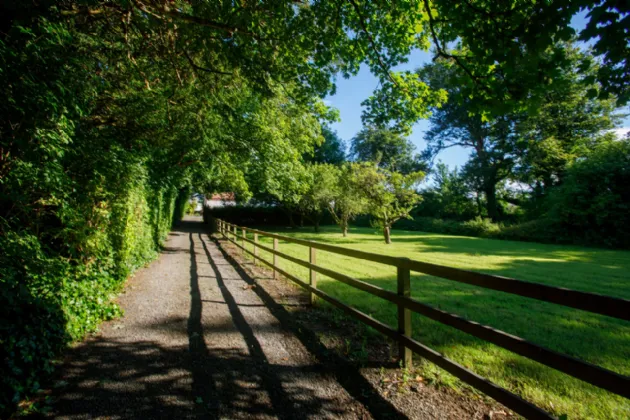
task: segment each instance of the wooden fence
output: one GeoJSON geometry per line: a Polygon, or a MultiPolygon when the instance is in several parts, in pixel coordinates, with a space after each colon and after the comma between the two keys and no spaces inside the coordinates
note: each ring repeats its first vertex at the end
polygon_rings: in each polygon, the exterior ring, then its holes
{"type": "Polygon", "coordinates": [[[272,269],[275,277],[279,273],[310,292],[311,303],[316,295],[397,342],[402,362],[406,367],[411,364],[413,352],[430,361],[528,419],[553,419],[549,413],[513,393],[498,386],[412,338],[411,313],[415,312],[543,364],[591,384],[630,399],[630,378],[582,360],[540,346],[524,339],[435,308],[410,297],[410,272],[414,271],[454,281],[500,291],[630,321],[630,300],[560,288],[503,277],[479,273],[402,258],[375,254],[307,240],[298,239],[234,225],[219,219],[213,219],[217,230],[232,243],[272,269]],[[396,304],[398,308],[398,326],[397,330],[345,304],[317,288],[317,272],[396,304]],[[316,264],[316,249],[397,267],[397,293],[392,292],[320,266],[316,264]],[[309,261],[302,260],[279,251],[279,240],[309,247],[309,261]],[[308,283],[278,267],[277,256],[309,269],[308,283]],[[273,238],[273,248],[262,245],[258,240],[260,236],[273,238]],[[267,261],[258,255],[259,248],[273,254],[273,261],[267,261]],[[253,251],[246,249],[245,243],[253,244],[253,251]],[[247,237],[248,232],[254,235],[252,239],[247,237]]]}

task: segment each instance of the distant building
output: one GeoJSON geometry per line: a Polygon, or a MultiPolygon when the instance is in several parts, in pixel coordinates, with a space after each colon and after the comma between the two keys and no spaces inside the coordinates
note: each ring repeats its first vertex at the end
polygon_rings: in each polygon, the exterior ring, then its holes
{"type": "Polygon", "coordinates": [[[214,208],[219,207],[232,206],[236,204],[235,197],[234,193],[215,193],[210,196],[205,198],[204,205],[207,207],[214,208]]]}

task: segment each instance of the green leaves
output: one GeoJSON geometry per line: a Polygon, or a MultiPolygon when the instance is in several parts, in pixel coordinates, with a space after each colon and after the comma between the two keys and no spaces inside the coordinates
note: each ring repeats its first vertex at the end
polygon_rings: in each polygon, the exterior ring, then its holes
{"type": "Polygon", "coordinates": [[[365,127],[352,140],[350,154],[355,160],[372,162],[380,167],[391,170],[406,173],[417,171],[423,169],[424,165],[419,156],[413,153],[415,148],[411,142],[400,134],[393,130],[389,129],[370,127],[365,127]]]}
{"type": "Polygon", "coordinates": [[[375,224],[384,230],[386,243],[390,243],[389,230],[396,221],[402,218],[411,218],[410,212],[421,199],[420,195],[416,191],[417,184],[423,180],[425,175],[423,172],[415,172],[404,174],[379,168],[369,163],[361,164],[358,176],[359,183],[362,193],[366,198],[366,207],[375,224]]]}
{"type": "Polygon", "coordinates": [[[386,126],[392,121],[395,130],[406,134],[410,134],[411,126],[419,120],[429,117],[431,108],[440,107],[447,99],[447,92],[442,89],[433,90],[424,82],[411,72],[392,73],[390,78],[382,81],[381,86],[374,94],[362,103],[366,108],[362,116],[364,124],[372,124],[379,127],[386,126]]]}

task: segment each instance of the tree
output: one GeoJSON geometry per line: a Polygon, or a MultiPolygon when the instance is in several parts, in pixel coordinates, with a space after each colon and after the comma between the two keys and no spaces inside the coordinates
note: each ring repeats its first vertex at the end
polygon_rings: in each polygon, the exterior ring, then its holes
{"type": "Polygon", "coordinates": [[[315,232],[319,232],[319,226],[324,213],[328,210],[331,203],[335,201],[336,197],[336,189],[338,181],[339,170],[336,166],[328,164],[311,164],[306,167],[309,179],[308,182],[308,187],[298,204],[299,209],[302,214],[313,223],[315,232]]]}
{"type": "Polygon", "coordinates": [[[598,68],[593,66],[581,75],[578,70],[582,63],[589,59],[589,55],[567,46],[569,62],[560,82],[548,87],[546,98],[535,111],[524,113],[518,116],[515,129],[518,139],[516,152],[519,157],[515,173],[516,180],[530,186],[536,199],[544,197],[551,188],[562,183],[566,169],[570,163],[589,154],[600,142],[606,142],[614,134],[606,132],[617,126],[622,116],[615,113],[616,105],[615,99],[599,99],[588,93],[594,90],[598,90],[600,86],[588,81],[593,80],[598,68]]]}
{"type": "Polygon", "coordinates": [[[424,136],[428,145],[425,155],[431,158],[447,148],[458,146],[472,149],[471,159],[464,168],[465,173],[476,178],[481,190],[484,194],[487,214],[494,221],[499,220],[499,214],[496,191],[497,184],[510,176],[514,163],[514,137],[512,129],[513,122],[509,114],[491,119],[474,111],[482,106],[482,100],[471,97],[470,92],[474,88],[459,68],[445,61],[440,61],[427,65],[418,71],[420,77],[433,87],[445,89],[449,95],[448,102],[434,111],[430,119],[430,128],[424,136]]]}
{"type": "Polygon", "coordinates": [[[346,146],[344,141],[340,138],[336,132],[326,125],[322,125],[322,130],[323,142],[319,145],[315,145],[313,155],[307,154],[304,157],[306,161],[321,163],[326,163],[336,165],[343,163],[346,159],[346,146]]]}
{"type": "Polygon", "coordinates": [[[415,148],[411,142],[400,134],[390,129],[385,128],[365,127],[352,139],[350,155],[357,161],[372,162],[376,163],[379,167],[395,171],[407,173],[418,171],[424,169],[425,167],[419,156],[412,154],[415,148]]]}
{"type": "Polygon", "coordinates": [[[382,229],[386,245],[391,243],[391,226],[401,218],[411,218],[410,213],[421,198],[415,189],[416,184],[424,178],[424,172],[415,172],[404,174],[366,165],[365,170],[361,172],[360,182],[367,199],[367,208],[375,225],[382,229]]]}
{"type": "MultiPolygon", "coordinates": [[[[423,0],[421,6],[426,19],[423,27],[430,39],[434,54],[434,61],[446,60],[458,68],[471,88],[469,93],[472,99],[483,98],[486,103],[483,109],[470,109],[474,112],[483,111],[486,116],[494,118],[509,112],[519,112],[530,105],[544,101],[548,86],[555,85],[567,62],[567,51],[561,44],[575,38],[577,32],[571,26],[571,20],[577,13],[587,11],[586,27],[577,35],[580,41],[595,40],[593,52],[597,61],[602,63],[593,77],[600,84],[598,89],[591,91],[590,96],[602,98],[615,97],[621,107],[630,100],[630,35],[627,30],[627,18],[630,8],[626,3],[609,0],[558,0],[540,3],[523,0],[504,1],[499,4],[492,1],[465,1],[459,3],[423,0]]],[[[407,88],[413,82],[408,73],[402,73],[398,79],[392,78],[382,81],[381,86],[366,102],[365,122],[383,125],[393,122],[398,129],[405,129],[422,117],[423,110],[416,97],[416,92],[426,86],[419,82],[413,91],[407,88]],[[383,109],[391,109],[393,113],[383,113],[383,109]],[[409,83],[399,83],[402,79],[409,83]]],[[[588,62],[576,70],[583,75],[588,68],[588,62]]],[[[433,100],[444,101],[444,96],[433,100]]]]}
{"type": "Polygon", "coordinates": [[[476,214],[475,206],[472,198],[473,194],[471,191],[466,179],[457,168],[450,170],[447,164],[439,162],[433,172],[434,186],[425,190],[421,193],[422,201],[413,214],[442,218],[460,220],[468,220],[474,218],[476,214]]]}
{"type": "Polygon", "coordinates": [[[593,58],[587,53],[582,52],[569,42],[563,42],[546,52],[548,56],[562,50],[563,64],[555,70],[554,83],[546,86],[546,96],[522,103],[527,107],[520,110],[507,108],[500,116],[496,107],[491,114],[492,100],[473,95],[474,87],[460,68],[448,61],[439,61],[425,66],[417,72],[432,87],[445,89],[449,95],[448,103],[435,109],[430,121],[431,127],[424,137],[428,144],[427,155],[434,156],[444,149],[455,146],[472,149],[471,160],[464,166],[464,172],[469,179],[477,178],[473,183],[484,196],[487,215],[495,221],[502,217],[501,207],[497,195],[497,186],[508,179],[530,185],[534,193],[534,200],[540,200],[549,188],[562,182],[563,173],[568,163],[582,156],[598,142],[611,135],[604,132],[616,126],[619,116],[614,114],[616,101],[612,99],[604,100],[593,97],[589,92],[600,88],[591,82],[598,68],[589,65],[587,70],[578,71],[593,58]]]}
{"type": "Polygon", "coordinates": [[[333,218],[341,229],[344,237],[348,236],[347,235],[349,223],[353,218],[367,211],[367,198],[363,189],[364,183],[361,181],[366,177],[366,173],[371,170],[370,166],[362,163],[351,163],[349,162],[336,169],[336,176],[337,182],[335,186],[333,200],[330,201],[328,208],[333,218]]]}
{"type": "Polygon", "coordinates": [[[551,192],[552,206],[548,216],[566,236],[582,241],[616,247],[630,248],[630,139],[605,142],[596,146],[586,158],[572,163],[567,170],[564,183],[551,192]]]}

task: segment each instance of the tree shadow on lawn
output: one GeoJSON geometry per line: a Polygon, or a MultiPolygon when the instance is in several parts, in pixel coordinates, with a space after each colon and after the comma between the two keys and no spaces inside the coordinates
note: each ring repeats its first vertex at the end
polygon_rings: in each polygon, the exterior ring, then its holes
{"type": "MultiPolygon", "coordinates": [[[[363,245],[373,243],[372,239],[358,238],[350,238],[347,243],[356,245],[356,249],[393,256],[401,256],[446,266],[456,265],[465,269],[551,285],[630,299],[630,252],[550,245],[431,234],[422,234],[414,232],[407,236],[402,236],[397,232],[393,238],[394,244],[390,246],[384,244],[378,248],[363,245]],[[410,249],[403,245],[402,249],[395,245],[399,243],[414,243],[419,245],[410,249]],[[478,265],[482,267],[486,262],[492,269],[464,268],[468,265],[478,265]],[[437,258],[440,254],[453,254],[454,258],[437,258]],[[490,258],[487,260],[474,260],[477,258],[490,258]]],[[[338,238],[320,237],[319,242],[339,244],[338,238]]]]}
{"type": "Polygon", "coordinates": [[[619,265],[619,268],[630,267],[627,261],[630,255],[629,251],[582,247],[573,245],[566,245],[546,244],[486,238],[453,235],[437,233],[430,233],[407,231],[393,231],[392,238],[393,243],[418,243],[421,247],[417,251],[425,251],[458,253],[472,255],[495,256],[505,256],[556,259],[603,264],[602,260],[619,265]]]}
{"type": "Polygon", "coordinates": [[[341,230],[335,226],[323,226],[318,234],[311,228],[306,227],[293,229],[288,228],[261,226],[254,228],[259,230],[286,236],[317,242],[324,242],[332,244],[353,244],[357,243],[357,239],[355,235],[362,235],[361,240],[362,243],[369,242],[380,243],[384,243],[383,235],[377,229],[373,230],[374,235],[371,235],[372,231],[368,228],[349,228],[349,237],[343,237],[341,230]],[[333,234],[336,236],[329,236],[333,234]]]}
{"type": "MultiPolygon", "coordinates": [[[[630,374],[630,323],[620,320],[530,299],[422,275],[412,277],[412,296],[424,303],[521,337],[534,343],[595,364],[625,375],[630,374]]],[[[491,371],[491,378],[513,391],[522,394],[525,386],[536,394],[553,395],[570,405],[583,404],[581,410],[593,417],[590,405],[601,405],[612,411],[616,404],[630,409],[629,401],[539,363],[520,356],[451,327],[444,325],[418,314],[412,314],[412,329],[414,338],[484,376],[491,371]]],[[[350,305],[390,325],[395,325],[397,313],[395,305],[369,294],[332,280],[319,279],[319,288],[350,305]]],[[[364,278],[360,280],[394,291],[396,284],[395,276],[386,276],[379,278],[364,278]]],[[[554,410],[549,406],[544,406],[549,410],[554,410]]]]}
{"type": "Polygon", "coordinates": [[[395,231],[393,238],[393,245],[384,245],[381,236],[364,234],[360,237],[348,237],[312,234],[293,231],[300,239],[311,240],[393,256],[404,256],[419,260],[447,266],[454,264],[462,268],[479,271],[530,281],[621,297],[630,298],[630,256],[630,252],[581,247],[530,243],[407,231],[395,231]],[[487,263],[493,270],[478,270],[474,268],[476,258],[482,258],[480,266],[487,263]],[[449,254],[456,258],[450,258],[440,254],[449,254]],[[553,275],[549,273],[550,268],[554,270],[553,275]],[[409,243],[418,245],[410,248],[409,243]]]}
{"type": "MultiPolygon", "coordinates": [[[[612,370],[625,369],[619,373],[630,374],[630,322],[537,300],[420,274],[413,273],[411,285],[412,297],[431,306],[510,333],[555,350],[601,365],[605,364],[612,370]]],[[[383,321],[396,325],[396,305],[331,279],[319,280],[319,288],[367,313],[382,314],[383,321]]],[[[454,342],[465,345],[484,342],[451,327],[445,326],[420,315],[414,315],[415,329],[420,339],[430,338],[430,344],[447,347],[454,342]],[[430,334],[438,328],[440,334],[430,334]]],[[[372,276],[358,279],[391,291],[396,291],[396,276],[386,276],[379,277],[372,276]]]]}

